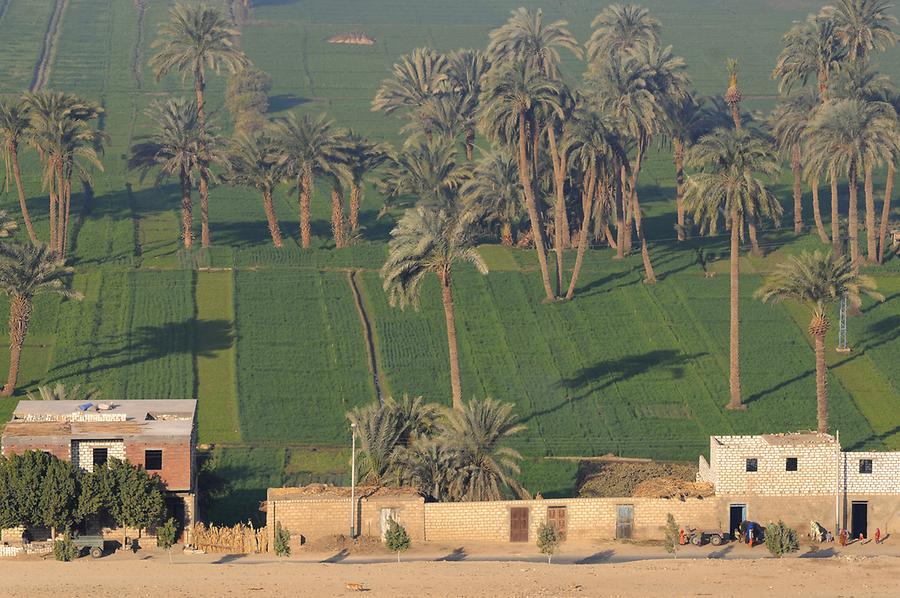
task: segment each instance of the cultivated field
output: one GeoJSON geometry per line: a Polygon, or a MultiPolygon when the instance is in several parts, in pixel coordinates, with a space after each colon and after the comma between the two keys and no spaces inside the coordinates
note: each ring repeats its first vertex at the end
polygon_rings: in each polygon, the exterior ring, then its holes
{"type": "MultiPolygon", "coordinates": [[[[81,383],[99,388],[105,398],[200,398],[200,443],[215,444],[204,475],[222,500],[208,516],[221,522],[248,518],[267,485],[320,480],[342,482],[349,438],[344,412],[377,399],[363,331],[347,272],[354,269],[364,311],[372,323],[379,380],[384,393],[418,395],[450,405],[446,336],[436,280],[426,283],[420,311],[390,309],[378,276],[394,214],[376,218],[383,201],[369,185],[362,213],[362,239],[347,250],[332,249],[325,184],[313,200],[315,249],[298,248],[297,197],[286,186],[277,193],[276,209],[287,241],[281,252],[271,248],[259,195],[240,188],[214,187],[210,198],[213,248],[188,253],[179,249],[178,189],[126,173],[125,158],[133,142],[149,130],[144,111],[151,101],[191,90],[175,76],[156,82],[146,62],[158,27],[171,3],[159,0],[0,0],[0,95],[26,91],[46,69],[46,86],[97,100],[106,110],[100,124],[110,139],[91,194],[76,193],[75,286],[86,295],[84,302],[39,299],[24,356],[21,395],[42,383],[81,383]],[[57,4],[64,10],[56,27],[51,27],[57,4]]],[[[656,286],[642,285],[640,256],[613,262],[609,251],[589,251],[575,302],[544,305],[534,252],[488,246],[481,249],[492,273],[459,270],[455,286],[464,397],[490,397],[513,402],[528,427],[512,444],[528,456],[522,472],[526,487],[550,495],[572,491],[573,464],[538,457],[608,453],[693,461],[713,434],[784,431],[815,427],[814,363],[803,310],[759,304],[751,294],[783,254],[818,244],[777,229],[763,232],[768,258],[745,258],[742,284],[744,412],[728,412],[728,287],[726,238],[675,243],[672,157],[665,150],[653,155],[641,177],[646,227],[660,280],[656,286]],[[722,256],[708,279],[697,262],[700,248],[722,256]]],[[[580,41],[588,37],[590,21],[606,2],[582,0],[372,0],[259,0],[242,30],[241,45],[256,65],[272,75],[271,114],[321,112],[369,136],[396,142],[401,121],[369,111],[374,90],[400,55],[422,44],[442,50],[486,46],[488,32],[518,6],[542,7],[550,18],[567,18],[580,41]],[[360,29],[378,39],[374,46],[334,46],[325,42],[330,35],[360,29]]],[[[663,25],[663,39],[684,56],[699,93],[720,95],[726,87],[725,56],[740,56],[746,108],[770,109],[777,89],[769,77],[785,29],[819,4],[803,0],[644,0],[663,25]]],[[[900,448],[900,264],[896,258],[875,273],[887,302],[866,307],[850,324],[851,355],[829,354],[831,420],[845,446],[900,448]]],[[[35,152],[23,151],[23,169],[39,236],[48,236],[47,208],[35,152]]],[[[228,114],[221,106],[225,77],[211,77],[207,95],[215,118],[228,133],[228,114]]],[[[900,51],[894,49],[880,59],[881,68],[898,80],[900,51]]],[[[3,208],[18,213],[15,191],[0,196],[3,208]]],[[[563,69],[574,81],[581,65],[566,55],[563,69]]],[[[2,399],[0,417],[5,419],[16,401],[2,399]]],[[[786,203],[790,194],[786,179],[776,189],[786,203]]]]}

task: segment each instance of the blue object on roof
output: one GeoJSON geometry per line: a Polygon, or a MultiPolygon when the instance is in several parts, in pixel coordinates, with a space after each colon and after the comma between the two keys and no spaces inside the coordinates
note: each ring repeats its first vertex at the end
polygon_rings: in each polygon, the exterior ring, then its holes
{"type": "Polygon", "coordinates": [[[86,411],[92,407],[93,403],[90,402],[82,404],[77,407],[81,411],[86,411]]]}

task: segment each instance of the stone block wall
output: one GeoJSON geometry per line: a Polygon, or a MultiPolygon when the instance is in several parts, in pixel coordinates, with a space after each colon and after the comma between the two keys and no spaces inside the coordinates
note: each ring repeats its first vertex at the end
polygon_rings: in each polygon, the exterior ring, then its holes
{"type": "Polygon", "coordinates": [[[73,465],[90,472],[93,472],[93,449],[98,448],[106,448],[108,451],[108,458],[122,460],[126,458],[125,446],[123,440],[73,440],[71,451],[73,465]]]}
{"type": "Polygon", "coordinates": [[[843,472],[845,483],[845,492],[852,494],[889,494],[900,495],[900,452],[847,452],[842,454],[843,472]],[[860,460],[872,460],[872,473],[860,473],[860,460]]]}

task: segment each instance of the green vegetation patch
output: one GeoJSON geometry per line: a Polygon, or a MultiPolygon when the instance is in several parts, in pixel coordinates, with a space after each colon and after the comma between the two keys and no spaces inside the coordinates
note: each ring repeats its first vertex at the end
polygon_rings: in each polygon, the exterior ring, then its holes
{"type": "Polygon", "coordinates": [[[203,521],[222,525],[229,525],[250,520],[257,526],[265,525],[265,515],[259,511],[260,503],[266,500],[266,492],[269,487],[281,487],[285,458],[285,449],[267,448],[224,448],[218,447],[202,456],[203,462],[200,475],[200,483],[204,491],[201,495],[200,516],[203,521]]]}

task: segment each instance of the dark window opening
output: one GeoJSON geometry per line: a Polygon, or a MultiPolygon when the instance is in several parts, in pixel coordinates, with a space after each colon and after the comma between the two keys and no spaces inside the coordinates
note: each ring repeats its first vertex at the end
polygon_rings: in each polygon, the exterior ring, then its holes
{"type": "Polygon", "coordinates": [[[103,465],[107,463],[108,459],[108,448],[93,448],[92,453],[92,462],[95,466],[99,465],[103,465]]]}
{"type": "Polygon", "coordinates": [[[859,474],[871,474],[873,470],[873,461],[870,459],[859,459],[859,474]]]}
{"type": "Polygon", "coordinates": [[[758,460],[755,458],[747,458],[746,461],[746,472],[756,472],[758,468],[758,460]]]}
{"type": "Polygon", "coordinates": [[[794,457],[787,457],[786,460],[786,465],[785,467],[786,471],[798,471],[798,458],[794,457]]]}
{"type": "Polygon", "coordinates": [[[162,450],[145,450],[144,463],[146,471],[158,471],[162,470],[162,450]]]}

